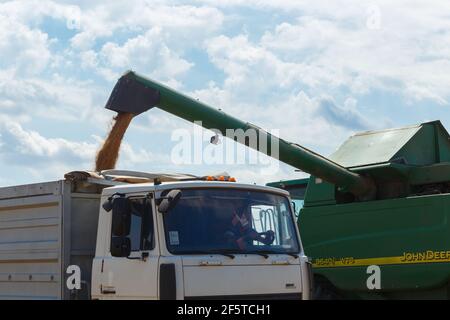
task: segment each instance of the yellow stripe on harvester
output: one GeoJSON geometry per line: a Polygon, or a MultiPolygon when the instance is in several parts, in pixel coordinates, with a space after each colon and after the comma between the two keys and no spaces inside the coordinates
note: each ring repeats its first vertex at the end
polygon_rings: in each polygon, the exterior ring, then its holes
{"type": "Polygon", "coordinates": [[[313,267],[318,268],[343,267],[378,265],[412,264],[429,263],[437,263],[450,262],[450,251],[436,251],[428,250],[421,252],[404,252],[402,256],[385,257],[367,258],[362,258],[358,259],[353,257],[333,258],[318,258],[313,260],[313,267]]]}

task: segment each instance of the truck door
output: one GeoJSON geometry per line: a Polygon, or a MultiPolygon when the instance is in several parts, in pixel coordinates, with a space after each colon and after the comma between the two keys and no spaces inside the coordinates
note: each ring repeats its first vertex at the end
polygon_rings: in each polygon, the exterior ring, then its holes
{"type": "Polygon", "coordinates": [[[131,212],[131,216],[129,232],[128,236],[130,248],[130,252],[128,256],[119,257],[112,254],[111,250],[117,242],[117,236],[114,235],[113,224],[110,222],[111,230],[105,256],[102,262],[102,274],[100,288],[100,292],[101,298],[136,299],[157,299],[158,287],[157,277],[158,271],[159,249],[155,232],[155,227],[154,207],[153,200],[146,197],[129,197],[129,201],[131,212]]]}

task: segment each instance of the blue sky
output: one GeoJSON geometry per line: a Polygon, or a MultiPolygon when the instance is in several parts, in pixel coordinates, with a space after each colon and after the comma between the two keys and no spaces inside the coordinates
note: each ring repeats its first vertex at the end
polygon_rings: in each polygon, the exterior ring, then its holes
{"type": "MultiPolygon", "coordinates": [[[[219,1],[206,0],[186,1],[22,1],[0,1],[0,186],[63,178],[65,171],[93,169],[95,153],[107,133],[113,113],[103,107],[118,77],[127,69],[133,69],[236,116],[269,130],[278,129],[282,137],[327,155],[331,153],[349,136],[358,131],[402,126],[439,119],[450,129],[450,3],[446,1],[332,1],[292,1],[241,0],[219,1]]],[[[158,110],[152,110],[135,118],[126,136],[119,162],[118,168],[154,172],[184,172],[202,174],[226,171],[241,181],[261,183],[303,175],[282,164],[276,172],[263,175],[257,165],[176,165],[171,160],[171,152],[177,143],[171,139],[173,131],[181,128],[193,132],[193,125],[158,110]]]]}

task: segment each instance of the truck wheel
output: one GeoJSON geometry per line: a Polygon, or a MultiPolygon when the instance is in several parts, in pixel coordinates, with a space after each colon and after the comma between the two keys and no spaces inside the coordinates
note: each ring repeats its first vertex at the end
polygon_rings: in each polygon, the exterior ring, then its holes
{"type": "Polygon", "coordinates": [[[343,298],[342,297],[337,289],[326,279],[322,277],[314,277],[314,281],[313,298],[315,300],[340,300],[343,298]]]}

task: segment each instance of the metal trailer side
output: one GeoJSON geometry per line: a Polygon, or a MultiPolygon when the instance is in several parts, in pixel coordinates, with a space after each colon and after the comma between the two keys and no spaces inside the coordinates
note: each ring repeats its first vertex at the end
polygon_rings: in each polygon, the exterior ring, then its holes
{"type": "Polygon", "coordinates": [[[81,181],[60,180],[49,182],[0,188],[0,299],[85,299],[90,297],[91,268],[95,250],[101,190],[107,186],[100,181],[96,183],[81,181]],[[70,292],[67,288],[66,283],[67,277],[66,270],[69,265],[76,265],[81,268],[82,290],[70,292]]]}

